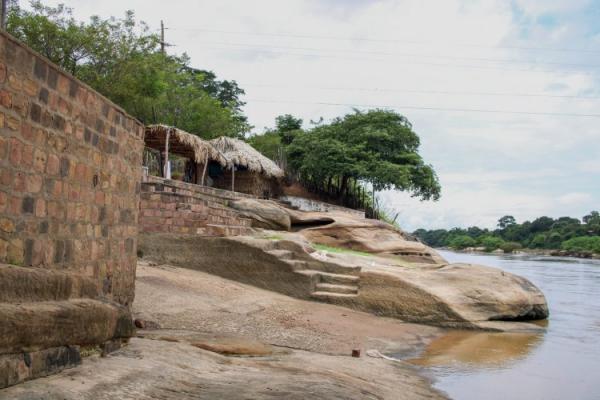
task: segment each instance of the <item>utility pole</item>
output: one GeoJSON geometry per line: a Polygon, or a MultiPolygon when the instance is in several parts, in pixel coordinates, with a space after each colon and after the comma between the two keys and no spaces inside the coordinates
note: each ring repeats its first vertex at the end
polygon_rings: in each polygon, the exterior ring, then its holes
{"type": "Polygon", "coordinates": [[[6,24],[8,9],[8,0],[2,0],[1,8],[0,25],[0,29],[2,30],[6,30],[6,24]]]}
{"type": "MultiPolygon", "coordinates": [[[[165,48],[166,46],[164,32],[164,24],[162,19],[161,22],[161,34],[160,39],[161,51],[164,55],[165,53],[165,48]]],[[[7,0],[2,0],[5,1],[7,0]]]]}

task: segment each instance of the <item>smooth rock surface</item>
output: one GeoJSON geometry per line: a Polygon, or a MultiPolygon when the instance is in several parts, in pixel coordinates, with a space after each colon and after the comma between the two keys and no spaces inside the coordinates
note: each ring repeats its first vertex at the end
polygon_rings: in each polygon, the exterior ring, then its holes
{"type": "Polygon", "coordinates": [[[417,376],[410,367],[400,367],[388,361],[366,357],[360,359],[296,351],[289,355],[258,358],[246,358],[228,357],[194,347],[187,343],[177,343],[166,341],[133,338],[129,346],[106,358],[93,357],[86,359],[81,366],[51,377],[28,382],[0,392],[0,400],[30,400],[34,399],[55,400],[148,400],[152,399],[173,400],[212,399],[227,400],[232,399],[289,399],[293,400],[316,399],[404,399],[408,400],[443,399],[442,395],[430,388],[425,380],[417,376]]]}
{"type": "Polygon", "coordinates": [[[252,220],[252,226],[258,228],[289,231],[291,226],[290,216],[286,210],[273,201],[253,199],[248,198],[246,199],[240,199],[229,202],[228,206],[240,212],[243,216],[252,220]]]}
{"type": "Polygon", "coordinates": [[[425,262],[444,262],[443,258],[434,250],[411,238],[399,229],[387,223],[372,219],[360,218],[350,214],[341,212],[303,212],[288,210],[292,217],[292,226],[310,242],[336,247],[344,248],[371,253],[395,255],[410,261],[425,262]]]}

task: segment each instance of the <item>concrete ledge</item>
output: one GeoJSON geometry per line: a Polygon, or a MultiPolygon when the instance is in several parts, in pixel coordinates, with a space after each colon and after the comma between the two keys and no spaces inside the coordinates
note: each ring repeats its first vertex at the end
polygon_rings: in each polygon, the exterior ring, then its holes
{"type": "Polygon", "coordinates": [[[0,303],[4,302],[9,303],[24,302],[47,301],[58,301],[76,298],[96,298],[100,295],[98,285],[91,279],[80,275],[70,274],[63,272],[38,268],[11,266],[13,265],[0,264],[0,303]]]}
{"type": "Polygon", "coordinates": [[[130,313],[128,308],[97,300],[81,299],[77,300],[15,304],[0,303],[0,354],[20,353],[67,345],[94,345],[101,344],[111,339],[131,337],[135,332],[130,313]]]}

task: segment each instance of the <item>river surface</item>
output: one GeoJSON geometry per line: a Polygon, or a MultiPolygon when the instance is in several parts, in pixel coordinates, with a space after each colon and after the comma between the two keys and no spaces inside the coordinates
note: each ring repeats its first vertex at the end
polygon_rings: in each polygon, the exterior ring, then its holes
{"type": "Polygon", "coordinates": [[[495,333],[452,331],[431,343],[422,354],[411,362],[424,368],[435,380],[434,386],[455,400],[514,400],[518,399],[537,400],[569,399],[578,400],[600,400],[600,260],[590,260],[534,256],[508,256],[478,255],[441,252],[448,261],[474,263],[496,267],[526,277],[543,291],[549,304],[550,316],[544,333],[495,333]]]}

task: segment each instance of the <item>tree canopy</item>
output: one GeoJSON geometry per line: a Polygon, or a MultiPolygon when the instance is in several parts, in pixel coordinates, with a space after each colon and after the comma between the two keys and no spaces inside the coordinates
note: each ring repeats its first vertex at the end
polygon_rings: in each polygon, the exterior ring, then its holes
{"type": "Polygon", "coordinates": [[[188,55],[175,56],[164,54],[160,49],[158,36],[150,31],[145,23],[136,21],[134,13],[129,11],[120,19],[112,17],[107,19],[94,16],[87,22],[80,22],[73,18],[71,9],[62,5],[55,7],[44,6],[40,1],[31,1],[31,10],[26,10],[15,4],[11,4],[7,24],[7,31],[122,107],[129,113],[145,123],[161,123],[173,125],[206,138],[221,136],[243,137],[251,128],[241,110],[244,104],[240,99],[244,92],[235,81],[219,81],[213,72],[191,68],[188,55]]]}
{"type": "Polygon", "coordinates": [[[341,196],[346,193],[351,181],[370,182],[375,190],[392,189],[406,191],[423,200],[438,200],[441,189],[438,179],[431,165],[425,163],[419,153],[420,140],[405,117],[395,112],[386,110],[371,110],[365,112],[357,110],[350,114],[296,135],[287,148],[288,165],[303,178],[321,184],[334,180],[338,182],[341,196]]]}
{"type": "Polygon", "coordinates": [[[562,217],[555,219],[544,215],[532,221],[526,221],[519,223],[511,216],[505,216],[500,219],[498,224],[499,228],[492,231],[475,227],[464,229],[460,228],[431,230],[419,229],[413,233],[427,244],[434,247],[451,247],[459,249],[466,247],[483,247],[487,251],[492,251],[496,249],[515,248],[515,244],[521,247],[533,249],[561,249],[580,252],[600,253],[600,213],[592,211],[580,220],[572,217],[562,217]],[[464,237],[469,237],[473,241],[467,241],[464,237]],[[463,247],[466,242],[470,245],[463,247]]]}

